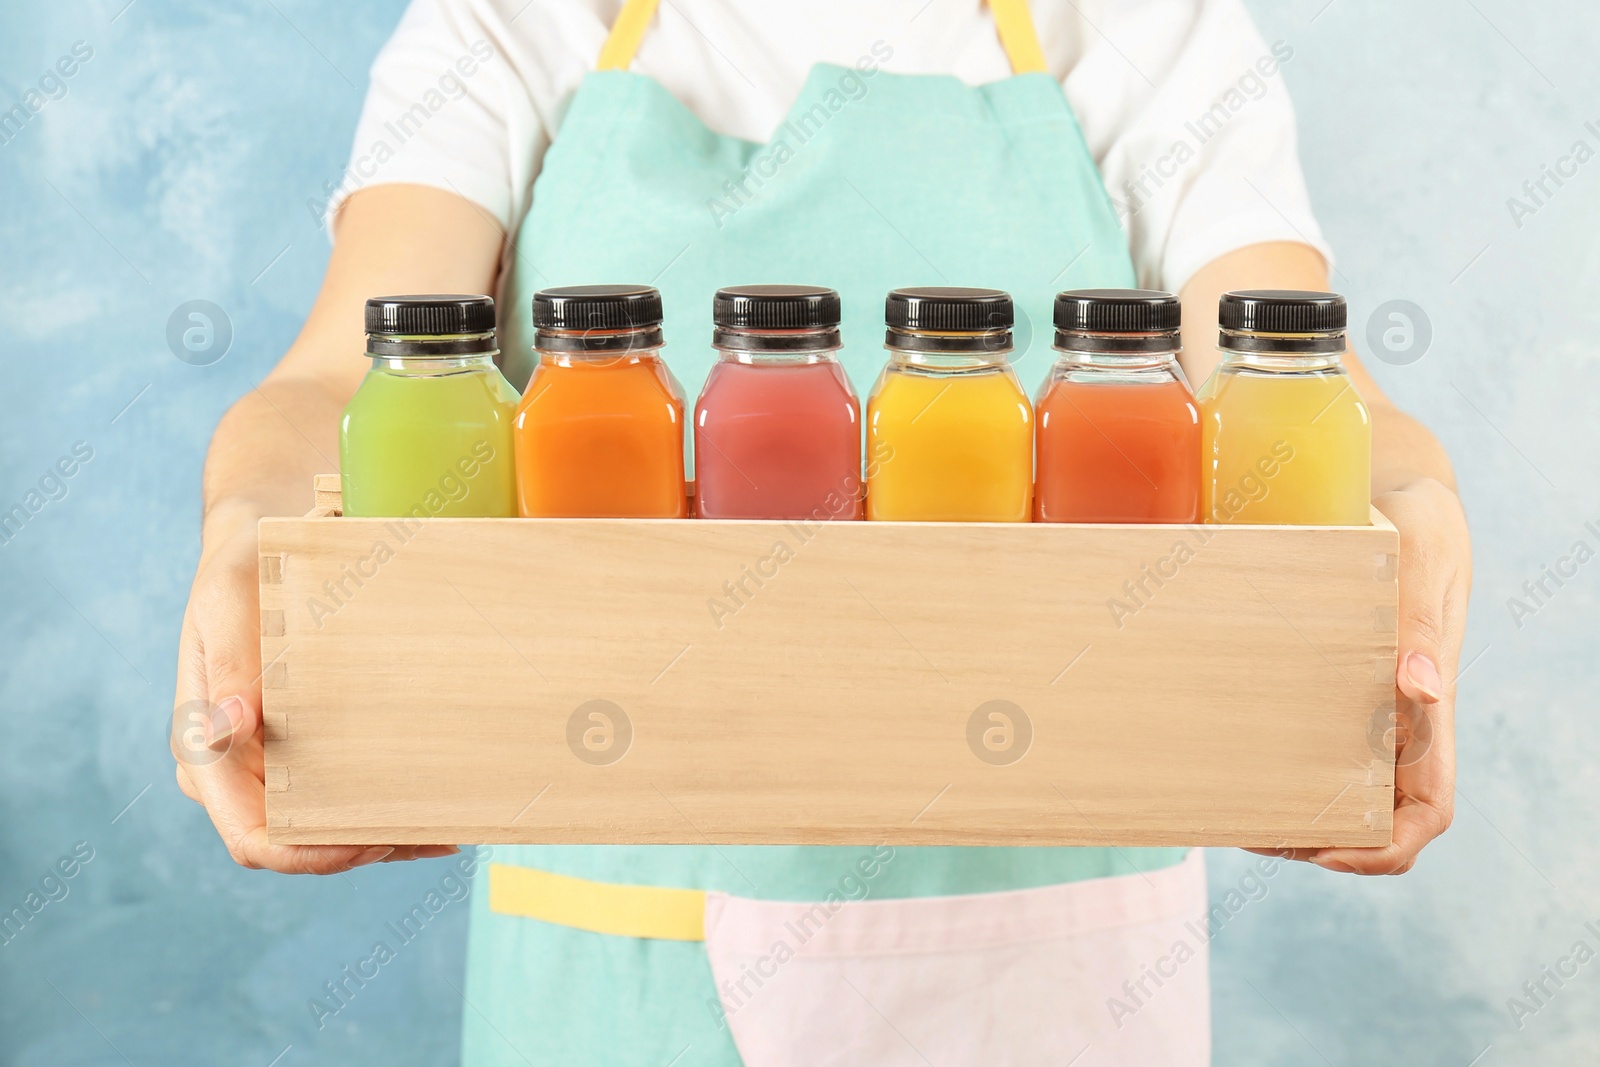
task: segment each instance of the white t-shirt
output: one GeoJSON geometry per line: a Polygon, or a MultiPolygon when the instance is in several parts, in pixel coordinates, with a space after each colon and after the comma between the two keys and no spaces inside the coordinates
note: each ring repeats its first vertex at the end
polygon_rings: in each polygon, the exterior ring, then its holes
{"type": "MultiPolygon", "coordinates": [[[[1264,241],[1302,241],[1331,258],[1312,213],[1297,155],[1294,113],[1281,70],[1295,55],[1288,42],[1266,43],[1238,0],[1037,0],[1031,6],[1049,70],[1061,80],[1126,230],[1141,285],[1176,291],[1202,266],[1233,249],[1264,241]]],[[[349,166],[341,182],[328,188],[330,212],[352,191],[376,183],[415,183],[458,192],[514,232],[528,207],[534,180],[574,90],[595,63],[622,0],[414,0],[375,63],[349,166]]],[[[953,74],[971,85],[1002,79],[1012,73],[987,6],[978,0],[669,0],[661,4],[631,69],[654,78],[716,132],[759,142],[769,140],[816,62],[852,65],[865,56],[889,72],[953,74]]]]}

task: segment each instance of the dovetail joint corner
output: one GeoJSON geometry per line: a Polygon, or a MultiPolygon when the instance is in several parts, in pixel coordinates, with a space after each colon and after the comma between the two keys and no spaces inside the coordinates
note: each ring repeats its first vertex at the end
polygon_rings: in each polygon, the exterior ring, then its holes
{"type": "Polygon", "coordinates": [[[287,687],[287,665],[281,662],[275,662],[268,665],[262,672],[262,688],[278,689],[287,687]]]}

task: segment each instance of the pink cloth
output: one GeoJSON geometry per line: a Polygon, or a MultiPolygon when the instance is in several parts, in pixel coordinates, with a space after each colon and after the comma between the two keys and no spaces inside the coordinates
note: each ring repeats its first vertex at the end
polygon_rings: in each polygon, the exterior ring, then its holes
{"type": "Polygon", "coordinates": [[[752,900],[710,892],[706,908],[706,946],[728,1024],[746,1067],[922,1067],[1069,1064],[1073,1067],[1206,1067],[1210,1061],[1209,989],[1205,877],[1202,854],[1196,849],[1181,864],[1157,871],[1024,890],[962,896],[843,902],[835,905],[752,900]]]}

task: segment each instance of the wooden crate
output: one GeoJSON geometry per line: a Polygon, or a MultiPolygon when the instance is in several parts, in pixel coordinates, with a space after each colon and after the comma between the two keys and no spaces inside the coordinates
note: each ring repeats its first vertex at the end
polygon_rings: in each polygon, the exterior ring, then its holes
{"type": "Polygon", "coordinates": [[[1391,835],[1398,533],[1375,511],[1371,528],[844,523],[649,520],[365,519],[339,517],[337,478],[318,480],[318,510],[304,518],[260,523],[267,802],[270,839],[285,843],[806,843],[1323,846],[1387,844],[1391,835]]]}

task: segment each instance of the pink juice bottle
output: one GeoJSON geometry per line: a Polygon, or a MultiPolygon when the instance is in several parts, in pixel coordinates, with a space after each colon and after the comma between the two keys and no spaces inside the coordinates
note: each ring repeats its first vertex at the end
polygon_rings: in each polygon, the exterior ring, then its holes
{"type": "Polygon", "coordinates": [[[840,298],[832,289],[789,285],[725,287],[714,296],[714,344],[721,357],[710,373],[695,409],[696,515],[712,519],[860,520],[862,513],[860,405],[834,353],[839,349],[840,298]]]}

